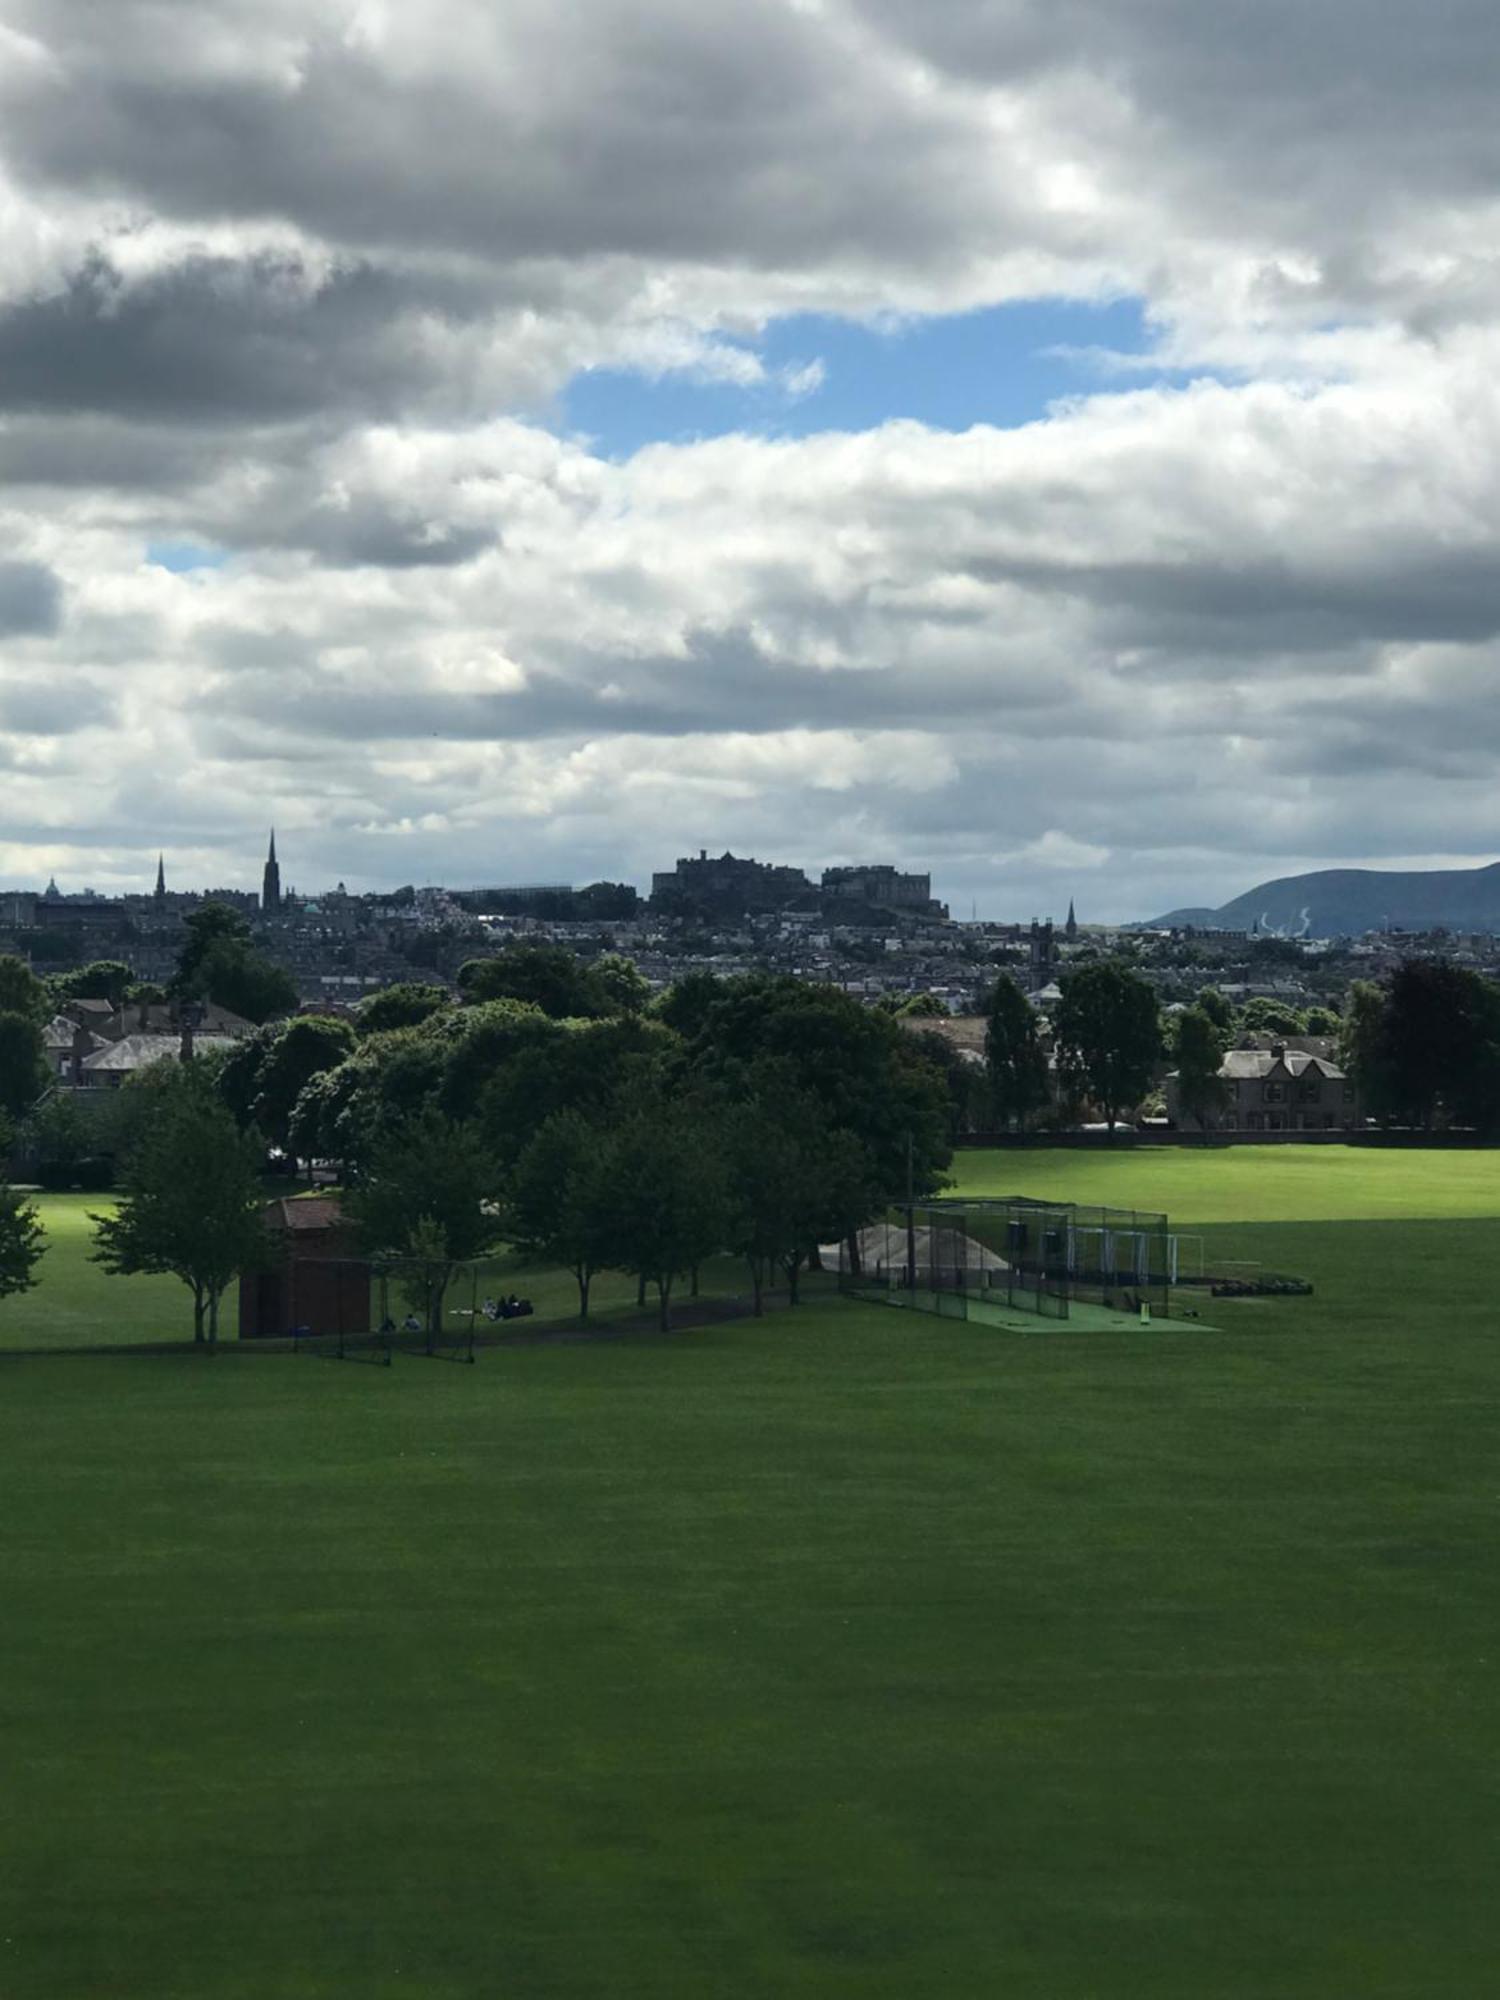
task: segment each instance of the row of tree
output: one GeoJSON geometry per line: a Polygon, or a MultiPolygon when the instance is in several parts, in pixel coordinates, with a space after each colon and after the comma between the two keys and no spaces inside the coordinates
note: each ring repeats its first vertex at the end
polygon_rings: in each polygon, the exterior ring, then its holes
{"type": "Polygon", "coordinates": [[[436,1332],[452,1272],[504,1240],[574,1274],[584,1315],[596,1272],[615,1268],[655,1291],[665,1326],[677,1287],[710,1256],[733,1253],[746,1261],[757,1306],[770,1283],[792,1291],[822,1244],[851,1239],[904,1186],[924,1194],[939,1185],[952,1147],[945,1075],[907,1031],[835,990],[787,979],[687,980],[648,1013],[633,983],[608,968],[586,994],[596,1013],[566,1013],[581,997],[570,972],[527,947],[463,981],[472,997],[455,1004],[437,988],[390,989],[353,1023],[308,1015],[266,1025],[232,1050],[154,1066],[119,1092],[123,1159],[118,1210],[96,1219],[96,1255],[111,1272],[173,1272],[191,1290],[196,1337],[213,1341],[227,1284],[264,1256],[262,1171],[268,1144],[299,1160],[335,1161],[366,1251],[417,1276],[423,1314],[436,1332]]]}

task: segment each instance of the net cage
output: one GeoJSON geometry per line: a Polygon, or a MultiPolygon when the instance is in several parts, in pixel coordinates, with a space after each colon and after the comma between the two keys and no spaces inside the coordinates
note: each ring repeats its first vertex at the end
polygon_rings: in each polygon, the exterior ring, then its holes
{"type": "Polygon", "coordinates": [[[987,1317],[1000,1310],[1065,1321],[1076,1303],[1136,1315],[1144,1305],[1153,1317],[1167,1317],[1177,1249],[1164,1213],[1053,1202],[1010,1196],[922,1201],[899,1207],[840,1246],[839,1281],[841,1291],[882,1302],[959,1318],[987,1317]]]}

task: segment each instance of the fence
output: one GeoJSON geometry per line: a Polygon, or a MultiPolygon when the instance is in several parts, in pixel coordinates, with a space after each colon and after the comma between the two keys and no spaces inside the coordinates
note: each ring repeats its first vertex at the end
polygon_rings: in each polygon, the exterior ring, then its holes
{"type": "Polygon", "coordinates": [[[1071,1318],[1075,1303],[1134,1313],[1146,1305],[1154,1316],[1166,1317],[1180,1249],[1163,1213],[1041,1201],[1014,1196],[921,1202],[907,1205],[840,1246],[839,1289],[852,1295],[947,1316],[995,1321],[1002,1312],[1062,1321],[1071,1318]]]}

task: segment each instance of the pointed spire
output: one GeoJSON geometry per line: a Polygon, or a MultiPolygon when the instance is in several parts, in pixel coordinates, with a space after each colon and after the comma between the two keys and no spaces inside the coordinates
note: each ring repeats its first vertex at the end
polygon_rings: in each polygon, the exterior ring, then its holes
{"type": "Polygon", "coordinates": [[[155,888],[155,895],[159,898],[165,897],[166,889],[164,870],[164,855],[159,852],[158,867],[155,888]]]}
{"type": "Polygon", "coordinates": [[[270,831],[270,837],[268,857],[269,863],[276,863],[275,836],[273,826],[270,831]]]}

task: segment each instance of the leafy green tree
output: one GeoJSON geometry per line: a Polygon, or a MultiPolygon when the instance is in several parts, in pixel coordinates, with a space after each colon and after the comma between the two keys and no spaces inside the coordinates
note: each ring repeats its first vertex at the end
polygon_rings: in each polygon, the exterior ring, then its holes
{"type": "Polygon", "coordinates": [[[601,991],[591,977],[589,968],[572,952],[561,945],[511,941],[495,957],[466,962],[458,973],[458,986],[470,1002],[513,1000],[531,1003],[553,1019],[592,1017],[609,1011],[601,991]]]}
{"type": "Polygon", "coordinates": [[[357,1031],[361,1037],[405,1027],[416,1027],[448,1008],[451,999],[445,989],[427,983],[405,982],[387,987],[364,1001],[358,1010],[357,1031]]]}
{"type": "Polygon", "coordinates": [[[618,1099],[631,1084],[680,1052],[680,1040],[658,1021],[632,1016],[586,1023],[550,1024],[547,1034],[525,1036],[495,1065],[479,1092],[475,1116],[497,1159],[513,1158],[547,1119],[560,1112],[575,1110],[595,1124],[606,1124],[618,1099]]]}
{"type": "Polygon", "coordinates": [[[594,1011],[605,1014],[634,1016],[644,1013],[651,1001],[651,987],[636,964],[622,954],[610,952],[600,956],[589,969],[590,985],[595,997],[594,1011]]]}
{"type": "Polygon", "coordinates": [[[1204,986],[1198,993],[1195,1004],[1220,1032],[1228,1036],[1234,1025],[1234,1011],[1230,1003],[1216,986],[1204,986]]]}
{"type": "Polygon", "coordinates": [[[751,977],[723,981],[688,1050],[698,1075],[735,1093],[735,1076],[747,1066],[763,1059],[780,1060],[790,1083],[821,1101],[829,1124],[853,1134],[867,1150],[877,1177],[888,1192],[905,1188],[909,1146],[914,1189],[919,1195],[935,1190],[952,1155],[951,1110],[945,1079],[905,1029],[835,988],[788,978],[751,977]]]}
{"type": "Polygon", "coordinates": [[[1315,1006],[1306,1010],[1303,1017],[1303,1030],[1306,1034],[1328,1037],[1337,1037],[1341,1029],[1340,1015],[1331,1007],[1315,1006]]]}
{"type": "Polygon", "coordinates": [[[201,973],[204,962],[212,951],[225,944],[250,946],[250,930],[247,920],[229,905],[209,899],[187,915],[183,923],[184,938],[172,984],[174,992],[183,997],[203,997],[201,973]]]}
{"type": "Polygon", "coordinates": [[[1003,973],[997,980],[987,1002],[985,1047],[990,1091],[996,1117],[1004,1127],[1024,1129],[1029,1119],[1046,1106],[1050,1096],[1047,1060],[1040,1039],[1037,1014],[1015,980],[1003,973]]]}
{"type": "Polygon", "coordinates": [[[131,967],[120,961],[96,960],[74,971],[55,976],[54,987],[58,999],[105,999],[115,1008],[122,1006],[135,981],[135,975],[131,967]]]}
{"type": "Polygon", "coordinates": [[[114,1275],[171,1273],[188,1286],[193,1299],[195,1343],[216,1342],[221,1297],[236,1275],[263,1262],[266,1250],[259,1172],[262,1148],[256,1134],[242,1134],[210,1078],[194,1064],[165,1064],[151,1086],[149,1118],[121,1173],[121,1200],[116,1214],[91,1216],[96,1231],[93,1258],[114,1275]]]}
{"type": "Polygon", "coordinates": [[[1086,1093],[1103,1113],[1112,1137],[1122,1111],[1139,1102],[1149,1086],[1163,1046],[1156,996],[1144,978],[1108,960],[1063,977],[1053,1022],[1060,1064],[1076,1088],[1086,1093]]]}
{"type": "Polygon", "coordinates": [[[89,1097],[96,1100],[86,1114],[73,1092],[52,1090],[39,1100],[25,1124],[37,1182],[46,1190],[86,1189],[91,1192],[112,1187],[121,1126],[118,1114],[122,1092],[89,1092],[89,1097]]]}
{"type": "Polygon", "coordinates": [[[299,997],[295,981],[287,971],[247,946],[225,942],[214,946],[200,963],[201,996],[248,1021],[259,1024],[296,1010],[299,997]]]}
{"type": "Polygon", "coordinates": [[[497,1176],[491,1161],[473,1130],[429,1110],[383,1132],[359,1185],[345,1199],[366,1249],[375,1257],[410,1266],[420,1276],[429,1348],[441,1337],[443,1302],[455,1269],[487,1253],[500,1234],[497,1176]]]}
{"type": "Polygon", "coordinates": [[[571,1109],[547,1117],[520,1155],[511,1185],[506,1217],[514,1240],[523,1253],[569,1269],[579,1289],[579,1318],[588,1317],[591,1281],[597,1272],[608,1264],[617,1247],[618,1222],[616,1192],[610,1170],[609,1148],[597,1125],[571,1109]]]}
{"type": "Polygon", "coordinates": [[[1375,982],[1355,980],[1349,988],[1340,1025],[1338,1050],[1340,1063],[1356,1086],[1364,1114],[1385,1122],[1396,1113],[1396,1090],[1390,1067],[1384,1032],[1386,995],[1375,982]]]}
{"type": "Polygon", "coordinates": [[[39,1025],[45,1022],[54,1010],[48,986],[34,974],[24,961],[12,954],[0,954],[0,1014],[16,1014],[39,1025]]]}
{"type": "Polygon", "coordinates": [[[655,1002],[654,1011],[658,1019],[689,1042],[702,1035],[711,1009],[723,996],[726,982],[706,971],[692,971],[666,989],[655,1002]]]}
{"type": "Polygon", "coordinates": [[[1183,1112],[1196,1121],[1206,1136],[1209,1116],[1223,1109],[1229,1097],[1229,1083],[1219,1074],[1224,1058],[1227,1037],[1203,1009],[1195,1006],[1184,1010],[1177,1020],[1178,1101],[1183,1112]]]}
{"type": "Polygon", "coordinates": [[[36,1282],[35,1267],[46,1248],[46,1235],[37,1210],[21,1193],[7,1183],[0,1180],[0,1298],[14,1296],[31,1288],[36,1282]]]}
{"type": "Polygon", "coordinates": [[[757,1316],[762,1312],[764,1287],[775,1270],[785,1274],[792,1302],[797,1300],[801,1271],[821,1243],[847,1239],[879,1212],[880,1192],[868,1154],[853,1135],[830,1125],[818,1100],[784,1087],[770,1088],[762,1076],[759,1088],[720,1120],[721,1146],[729,1180],[729,1233],[726,1246],[747,1260],[757,1316]]]}
{"type": "Polygon", "coordinates": [[[466,1118],[472,1114],[487,1084],[526,1048],[553,1040],[569,1031],[534,1003],[515,999],[500,999],[476,1004],[433,1019],[416,1032],[440,1053],[442,1068],[436,1101],[447,1117],[466,1118]]]}
{"type": "Polygon", "coordinates": [[[34,1014],[0,1010],[0,1110],[16,1119],[32,1110],[47,1081],[42,1033],[34,1014]]]}
{"type": "Polygon", "coordinates": [[[715,1131],[696,1106],[656,1090],[642,1091],[606,1144],[605,1165],[615,1192],[615,1251],[610,1261],[657,1287],[660,1328],[669,1331],[672,1290],[676,1279],[691,1272],[707,1257],[725,1248],[733,1227],[732,1205],[725,1166],[715,1131]]]}
{"type": "Polygon", "coordinates": [[[342,1063],[311,1078],[299,1094],[288,1128],[297,1157],[338,1161],[346,1178],[357,1178],[389,1130],[403,1126],[437,1108],[452,1044],[439,1030],[448,1017],[435,1017],[421,1027],[393,1030],[365,1037],[342,1063]]]}
{"type": "Polygon", "coordinates": [[[178,998],[208,1000],[256,1024],[293,1011],[298,1003],[297,987],[289,974],[253,949],[247,920],[230,906],[209,900],[184,918],[185,936],[171,990],[178,998]]]}
{"type": "Polygon", "coordinates": [[[335,1068],[352,1053],[356,1045],[355,1033],[347,1022],[330,1016],[298,1016],[278,1027],[268,1045],[256,1073],[252,1120],[273,1145],[292,1154],[291,1117],[302,1090],[314,1076],[335,1068]]]}
{"type": "Polygon", "coordinates": [[[1257,996],[1246,1002],[1240,1011],[1239,1026],[1242,1032],[1294,1035],[1305,1032],[1304,1018],[1300,1010],[1289,1004],[1267,996],[1257,996]]]}
{"type": "Polygon", "coordinates": [[[1469,969],[1442,961],[1414,959],[1403,962],[1391,977],[1380,1022],[1378,1046],[1379,1067],[1400,1121],[1414,1126],[1471,1125],[1490,1130],[1500,1114],[1500,986],[1469,969]]]}

